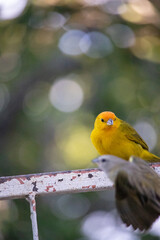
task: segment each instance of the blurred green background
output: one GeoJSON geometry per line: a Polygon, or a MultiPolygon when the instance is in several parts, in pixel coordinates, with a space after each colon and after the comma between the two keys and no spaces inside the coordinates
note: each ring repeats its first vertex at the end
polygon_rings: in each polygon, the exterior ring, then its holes
{"type": "MultiPolygon", "coordinates": [[[[0,0],[0,7],[0,161],[0,176],[94,167],[90,160],[99,155],[91,144],[90,135],[96,115],[105,110],[113,111],[117,116],[133,125],[149,145],[151,151],[160,155],[160,24],[160,2],[156,0],[151,1],[143,0],[76,0],[72,1],[54,0],[0,0]]],[[[121,239],[141,239],[139,235],[126,230],[121,224],[115,213],[113,190],[105,192],[68,195],[39,197],[37,202],[40,239],[51,240],[99,240],[108,239],[112,234],[112,240],[121,239]]],[[[24,200],[0,201],[0,240],[32,239],[31,228],[28,203],[24,200]]],[[[142,239],[157,239],[152,235],[158,235],[158,223],[151,235],[145,235],[142,239]]]]}

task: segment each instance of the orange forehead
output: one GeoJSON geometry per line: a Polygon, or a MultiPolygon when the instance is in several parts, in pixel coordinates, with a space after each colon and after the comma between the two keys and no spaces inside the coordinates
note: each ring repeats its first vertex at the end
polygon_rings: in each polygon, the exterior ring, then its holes
{"type": "Polygon", "coordinates": [[[114,120],[116,116],[115,115],[114,113],[109,111],[104,111],[106,112],[103,112],[98,115],[99,117],[105,119],[103,120],[113,119],[114,120]]]}

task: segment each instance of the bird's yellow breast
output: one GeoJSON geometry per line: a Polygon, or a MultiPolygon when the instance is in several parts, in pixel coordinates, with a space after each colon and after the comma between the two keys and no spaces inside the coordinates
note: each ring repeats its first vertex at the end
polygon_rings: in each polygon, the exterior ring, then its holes
{"type": "Polygon", "coordinates": [[[91,138],[92,142],[96,148],[100,155],[106,154],[110,154],[115,155],[124,159],[128,160],[131,155],[140,156],[143,149],[142,148],[140,145],[133,142],[130,142],[122,132],[120,133],[118,128],[116,129],[107,130],[105,129],[101,130],[97,129],[94,129],[91,134],[91,138]]]}

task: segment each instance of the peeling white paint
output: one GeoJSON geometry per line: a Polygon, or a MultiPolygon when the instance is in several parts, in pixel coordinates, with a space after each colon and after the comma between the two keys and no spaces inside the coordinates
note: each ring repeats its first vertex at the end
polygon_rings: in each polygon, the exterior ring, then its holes
{"type": "Polygon", "coordinates": [[[113,185],[103,172],[97,169],[87,169],[83,170],[76,170],[65,172],[48,173],[18,176],[10,177],[0,177],[0,199],[23,198],[32,193],[33,192],[37,195],[51,193],[67,193],[95,191],[104,190],[113,185]]]}

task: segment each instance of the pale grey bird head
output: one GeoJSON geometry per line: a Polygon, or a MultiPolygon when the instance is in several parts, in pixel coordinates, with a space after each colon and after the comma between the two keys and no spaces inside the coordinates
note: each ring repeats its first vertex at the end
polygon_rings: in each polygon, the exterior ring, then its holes
{"type": "Polygon", "coordinates": [[[126,162],[127,161],[123,159],[115,156],[113,155],[103,155],[101,156],[100,156],[97,158],[93,160],[92,161],[92,162],[97,164],[98,165],[100,169],[107,171],[110,171],[110,169],[118,165],[125,164],[126,162]]]}
{"type": "Polygon", "coordinates": [[[130,164],[128,162],[120,158],[113,155],[103,155],[93,160],[92,162],[97,164],[99,168],[105,172],[112,181],[114,181],[117,175],[117,174],[121,168],[124,168],[126,164],[130,164]]]}

